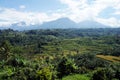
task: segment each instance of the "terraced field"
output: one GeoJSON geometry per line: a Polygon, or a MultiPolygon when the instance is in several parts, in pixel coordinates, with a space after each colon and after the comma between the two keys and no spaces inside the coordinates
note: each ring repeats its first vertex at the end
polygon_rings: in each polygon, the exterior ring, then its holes
{"type": "Polygon", "coordinates": [[[107,60],[113,62],[120,62],[120,57],[113,56],[105,55],[97,55],[97,57],[107,60]]]}

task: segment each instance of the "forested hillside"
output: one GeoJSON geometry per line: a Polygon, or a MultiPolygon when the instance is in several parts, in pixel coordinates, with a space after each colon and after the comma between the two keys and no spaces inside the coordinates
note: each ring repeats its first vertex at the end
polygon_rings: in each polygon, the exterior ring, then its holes
{"type": "Polygon", "coordinates": [[[0,80],[62,80],[93,80],[120,80],[120,28],[103,28],[105,29],[99,28],[101,29],[44,29],[36,30],[16,31],[11,29],[1,30],[0,31],[0,80]]]}

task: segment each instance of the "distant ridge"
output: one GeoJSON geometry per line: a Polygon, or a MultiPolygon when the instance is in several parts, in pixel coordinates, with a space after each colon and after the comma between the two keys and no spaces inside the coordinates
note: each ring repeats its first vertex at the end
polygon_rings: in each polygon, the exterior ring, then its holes
{"type": "MultiPolygon", "coordinates": [[[[76,28],[111,28],[108,26],[106,26],[100,23],[93,21],[91,21],[87,20],[89,21],[85,21],[78,23],[76,23],[68,18],[59,18],[59,19],[47,22],[42,23],[44,24],[38,25],[31,25],[27,26],[26,23],[22,22],[18,23],[16,23],[8,27],[9,28],[16,30],[25,30],[40,29],[61,29],[76,28]]],[[[4,29],[4,27],[0,27],[0,29],[4,29]]],[[[6,27],[5,28],[6,30],[6,27]]]]}
{"type": "Polygon", "coordinates": [[[95,21],[94,21],[86,20],[88,21],[83,21],[79,23],[78,24],[79,28],[110,28],[110,27],[102,24],[95,21]]]}
{"type": "Polygon", "coordinates": [[[59,28],[111,28],[109,27],[104,25],[100,23],[93,21],[91,21],[87,20],[89,21],[84,21],[79,23],[75,23],[75,22],[67,18],[62,18],[52,21],[44,23],[39,27],[45,29],[59,28]]]}

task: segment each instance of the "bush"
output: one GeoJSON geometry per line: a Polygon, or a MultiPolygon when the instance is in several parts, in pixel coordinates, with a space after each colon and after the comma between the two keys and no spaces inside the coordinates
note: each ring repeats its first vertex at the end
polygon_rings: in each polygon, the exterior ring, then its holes
{"type": "Polygon", "coordinates": [[[93,74],[92,79],[93,80],[107,80],[106,73],[105,75],[105,70],[104,69],[100,69],[98,70],[93,74]]]}
{"type": "Polygon", "coordinates": [[[22,59],[16,56],[12,56],[9,58],[8,59],[6,62],[7,65],[10,65],[14,67],[24,67],[25,65],[25,61],[22,59]]]}
{"type": "Polygon", "coordinates": [[[80,67],[77,69],[77,73],[82,74],[88,73],[90,71],[87,69],[83,66],[84,67],[80,67]]]}
{"type": "Polygon", "coordinates": [[[58,77],[61,78],[64,76],[71,74],[76,72],[77,68],[75,65],[74,61],[66,58],[64,57],[60,62],[58,65],[57,69],[58,73],[58,77]]]}
{"type": "Polygon", "coordinates": [[[73,58],[77,59],[75,61],[78,66],[79,67],[83,67],[83,66],[87,69],[93,70],[98,67],[107,67],[105,66],[109,64],[107,61],[100,59],[95,56],[95,54],[87,53],[84,54],[78,55],[73,58]]]}
{"type": "Polygon", "coordinates": [[[114,70],[111,68],[109,67],[105,69],[99,69],[93,74],[92,79],[93,80],[112,80],[114,77],[114,70]]]}
{"type": "Polygon", "coordinates": [[[45,67],[42,69],[37,71],[36,74],[37,72],[36,76],[37,80],[52,80],[52,73],[49,67],[45,67]]]}

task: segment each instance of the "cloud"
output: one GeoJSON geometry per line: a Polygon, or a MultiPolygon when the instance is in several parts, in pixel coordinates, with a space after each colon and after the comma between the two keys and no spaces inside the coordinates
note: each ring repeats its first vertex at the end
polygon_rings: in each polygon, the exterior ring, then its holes
{"type": "Polygon", "coordinates": [[[0,20],[0,27],[7,27],[11,25],[13,25],[9,22],[3,21],[1,22],[0,20]]]}
{"type": "Polygon", "coordinates": [[[117,15],[120,15],[120,11],[117,11],[113,14],[117,15]]]}
{"type": "Polygon", "coordinates": [[[112,17],[107,19],[102,18],[98,18],[95,20],[105,25],[107,25],[113,27],[120,27],[120,20],[115,19],[117,18],[112,17]]]}
{"type": "Polygon", "coordinates": [[[40,24],[42,24],[44,22],[54,20],[58,18],[62,17],[62,14],[65,15],[62,13],[63,14],[54,13],[49,15],[45,13],[41,12],[29,12],[19,11],[15,9],[2,8],[0,11],[0,26],[9,26],[13,24],[23,22],[27,25],[40,24]]]}
{"type": "Polygon", "coordinates": [[[21,9],[25,9],[27,7],[24,5],[20,5],[19,8],[21,9]]]}
{"type": "Polygon", "coordinates": [[[119,24],[120,24],[116,18],[112,16],[109,18],[108,19],[100,18],[98,17],[102,17],[100,15],[101,12],[110,7],[114,8],[117,12],[114,14],[120,14],[120,0],[60,0],[61,2],[62,3],[68,6],[69,7],[65,10],[68,12],[69,10],[69,15],[67,16],[76,22],[80,22],[84,20],[92,20],[100,22],[100,20],[103,24],[111,26],[119,26],[119,24]]]}
{"type": "Polygon", "coordinates": [[[25,5],[20,5],[19,7],[20,9],[24,9],[24,11],[22,10],[19,11],[19,10],[8,8],[0,8],[0,26],[2,25],[6,25],[4,26],[15,24],[13,23],[25,22],[26,25],[41,24],[44,22],[51,21],[51,20],[55,20],[62,17],[67,17],[76,22],[80,22],[86,20],[93,20],[104,24],[107,25],[115,27],[120,25],[120,19],[114,17],[114,15],[118,15],[120,15],[120,0],[59,0],[61,3],[62,4],[67,6],[67,8],[61,9],[59,9],[55,11],[50,11],[46,13],[44,12],[27,12],[25,11],[26,7],[25,5]],[[110,15],[109,18],[106,19],[102,16],[100,16],[100,13],[107,9],[111,9],[109,8],[113,8],[115,12],[114,12],[110,14],[114,14],[112,15],[110,15]]]}

